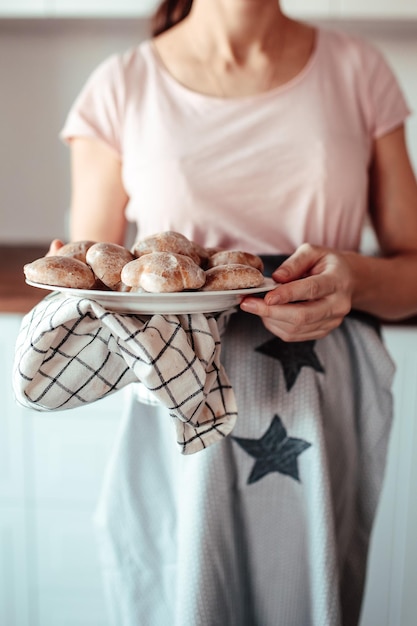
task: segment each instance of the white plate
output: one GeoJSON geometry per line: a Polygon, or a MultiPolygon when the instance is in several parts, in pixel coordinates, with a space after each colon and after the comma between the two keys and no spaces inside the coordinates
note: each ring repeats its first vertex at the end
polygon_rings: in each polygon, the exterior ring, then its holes
{"type": "Polygon", "coordinates": [[[258,287],[225,291],[190,291],[170,293],[161,293],[157,294],[145,292],[141,293],[135,292],[119,292],[77,289],[47,285],[26,280],[27,284],[42,289],[59,292],[80,298],[84,298],[96,301],[106,309],[117,312],[151,314],[163,313],[168,314],[205,313],[223,311],[238,305],[245,296],[264,293],[273,289],[276,285],[272,278],[265,278],[264,284],[258,287]]]}

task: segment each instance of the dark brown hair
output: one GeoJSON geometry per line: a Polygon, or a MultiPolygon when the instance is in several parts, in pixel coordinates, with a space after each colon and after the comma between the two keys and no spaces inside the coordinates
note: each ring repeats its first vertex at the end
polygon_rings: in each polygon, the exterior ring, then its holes
{"type": "Polygon", "coordinates": [[[156,11],[151,20],[151,32],[152,36],[157,36],[175,25],[185,18],[190,12],[193,0],[164,0],[156,11]]]}

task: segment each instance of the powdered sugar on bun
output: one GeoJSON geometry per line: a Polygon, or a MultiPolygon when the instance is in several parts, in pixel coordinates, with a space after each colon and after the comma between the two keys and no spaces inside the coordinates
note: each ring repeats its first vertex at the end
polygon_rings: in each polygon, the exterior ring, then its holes
{"type": "Polygon", "coordinates": [[[204,270],[188,256],[170,252],[153,252],[143,255],[125,265],[122,270],[121,277],[124,283],[135,289],[141,288],[148,292],[155,293],[159,293],[178,292],[186,290],[198,290],[204,285],[206,278],[204,270]]]}
{"type": "Polygon", "coordinates": [[[86,254],[89,248],[97,242],[87,240],[82,241],[70,242],[63,245],[56,253],[57,256],[69,256],[77,259],[85,263],[86,263],[86,254]]]}
{"type": "Polygon", "coordinates": [[[81,289],[93,289],[96,279],[94,274],[90,267],[78,259],[68,256],[45,256],[25,265],[24,270],[25,277],[32,282],[59,287],[65,287],[81,289]]]}
{"type": "Polygon", "coordinates": [[[165,231],[145,238],[136,242],[132,248],[132,253],[137,257],[154,252],[170,252],[190,257],[196,264],[200,265],[202,260],[201,255],[207,256],[205,250],[178,232],[172,231],[165,231]]]}
{"type": "Polygon", "coordinates": [[[93,270],[96,277],[112,290],[119,291],[126,291],[126,287],[121,280],[121,273],[123,266],[135,258],[133,254],[127,249],[117,244],[109,243],[96,243],[87,250],[86,256],[86,260],[93,270]]]}
{"type": "Polygon", "coordinates": [[[262,286],[264,280],[263,271],[264,267],[261,257],[241,250],[227,250],[219,248],[206,248],[175,231],[164,231],[137,241],[130,250],[123,246],[108,242],[99,243],[86,240],[71,242],[61,247],[56,254],[39,259],[25,266],[24,273],[29,281],[53,286],[84,289],[162,293],[188,291],[224,291],[262,286]]]}
{"type": "Polygon", "coordinates": [[[209,258],[207,265],[208,268],[214,267],[220,265],[231,264],[244,264],[256,268],[262,273],[264,269],[264,265],[262,260],[259,256],[246,252],[238,250],[224,250],[213,253],[209,258]]]}
{"type": "Polygon", "coordinates": [[[202,289],[204,291],[223,291],[237,289],[243,289],[261,286],[264,282],[264,275],[257,269],[246,264],[228,263],[230,264],[219,265],[209,269],[206,272],[206,282],[202,289]]]}

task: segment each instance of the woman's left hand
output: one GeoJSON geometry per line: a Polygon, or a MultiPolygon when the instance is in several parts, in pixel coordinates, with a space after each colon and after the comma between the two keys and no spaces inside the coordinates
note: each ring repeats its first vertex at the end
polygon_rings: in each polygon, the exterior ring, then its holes
{"type": "Polygon", "coordinates": [[[52,256],[56,255],[58,251],[65,244],[59,239],[54,239],[50,244],[49,250],[48,251],[45,256],[52,256]]]}
{"type": "Polygon", "coordinates": [[[285,341],[292,342],[318,339],[323,337],[340,325],[351,308],[354,277],[346,256],[334,250],[303,243],[272,275],[279,284],[262,299],[250,297],[244,299],[240,305],[242,310],[260,316],[266,328],[272,333],[285,341]]]}

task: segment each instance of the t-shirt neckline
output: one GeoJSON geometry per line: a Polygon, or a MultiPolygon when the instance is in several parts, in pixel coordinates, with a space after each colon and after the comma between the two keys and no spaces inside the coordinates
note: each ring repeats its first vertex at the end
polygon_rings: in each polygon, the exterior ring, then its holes
{"type": "Polygon", "coordinates": [[[161,76],[165,80],[175,89],[190,97],[202,100],[223,103],[227,102],[234,103],[256,101],[263,100],[290,90],[302,81],[310,72],[316,61],[321,43],[322,33],[319,28],[315,28],[315,40],[313,49],[307,61],[301,70],[292,78],[287,82],[262,92],[245,96],[236,96],[228,97],[211,95],[191,89],[182,83],[171,74],[164,63],[154,45],[152,38],[143,43],[147,48],[156,68],[161,76]]]}

